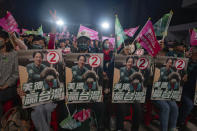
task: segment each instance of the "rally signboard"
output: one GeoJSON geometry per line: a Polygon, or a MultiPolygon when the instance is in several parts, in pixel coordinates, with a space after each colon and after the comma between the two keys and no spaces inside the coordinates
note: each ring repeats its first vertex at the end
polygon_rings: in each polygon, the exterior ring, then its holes
{"type": "Polygon", "coordinates": [[[65,81],[64,77],[65,77],[64,65],[63,64],[61,51],[55,50],[30,50],[26,51],[20,51],[18,52],[19,60],[19,67],[20,85],[25,94],[25,95],[22,99],[22,103],[24,108],[27,108],[35,106],[42,104],[49,103],[55,101],[63,100],[65,98],[64,85],[65,81]]]}
{"type": "Polygon", "coordinates": [[[70,103],[84,103],[97,102],[101,102],[102,100],[102,94],[103,78],[102,73],[103,75],[103,54],[83,53],[72,53],[64,56],[64,59],[66,67],[66,84],[67,92],[66,90],[67,102],[70,103]]]}
{"type": "Polygon", "coordinates": [[[155,60],[155,67],[153,84],[152,95],[151,99],[154,100],[173,100],[180,101],[183,87],[184,79],[185,74],[186,76],[186,71],[188,63],[188,59],[184,58],[166,57],[157,57],[155,60]]]}
{"type": "Polygon", "coordinates": [[[112,102],[115,103],[132,103],[136,102],[143,103],[145,102],[146,91],[147,89],[148,79],[151,74],[151,67],[152,63],[150,57],[144,56],[131,56],[115,55],[115,60],[114,75],[114,79],[113,86],[114,84],[112,95],[112,102]]]}

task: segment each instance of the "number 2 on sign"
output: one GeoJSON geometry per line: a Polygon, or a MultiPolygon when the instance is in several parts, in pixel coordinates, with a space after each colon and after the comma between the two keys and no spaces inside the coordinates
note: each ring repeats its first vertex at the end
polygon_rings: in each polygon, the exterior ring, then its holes
{"type": "Polygon", "coordinates": [[[49,52],[47,55],[47,60],[50,64],[54,64],[58,63],[58,62],[60,58],[59,54],[57,52],[53,51],[54,52],[49,52]]]}
{"type": "Polygon", "coordinates": [[[52,56],[50,60],[51,64],[52,63],[57,61],[55,59],[56,55],[55,53],[50,53],[50,56],[52,56]]]}
{"type": "Polygon", "coordinates": [[[144,60],[146,59],[140,59],[140,63],[141,63],[139,66],[139,68],[144,68],[146,66],[144,65],[146,61],[144,60]]]}
{"type": "Polygon", "coordinates": [[[97,66],[97,63],[96,65],[98,58],[94,56],[92,57],[93,63],[92,64],[93,66],[97,66]]]}
{"type": "Polygon", "coordinates": [[[181,69],[183,64],[183,61],[178,61],[179,65],[178,64],[177,68],[181,69]]]}
{"type": "Polygon", "coordinates": [[[176,68],[179,70],[180,70],[184,69],[185,65],[185,61],[183,60],[177,60],[175,64],[176,68]]]}
{"type": "Polygon", "coordinates": [[[137,61],[137,67],[142,70],[146,69],[148,67],[149,63],[148,59],[144,58],[139,58],[137,61]]]}
{"type": "Polygon", "coordinates": [[[101,58],[97,55],[92,55],[88,60],[89,65],[92,67],[98,67],[101,63],[101,58]]]}

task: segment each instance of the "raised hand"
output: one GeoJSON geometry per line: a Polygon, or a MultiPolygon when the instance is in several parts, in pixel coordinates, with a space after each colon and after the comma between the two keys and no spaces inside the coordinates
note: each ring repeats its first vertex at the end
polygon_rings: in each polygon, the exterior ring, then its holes
{"type": "Polygon", "coordinates": [[[54,21],[57,21],[56,10],[54,10],[54,12],[51,10],[49,10],[49,12],[51,16],[54,21]]]}

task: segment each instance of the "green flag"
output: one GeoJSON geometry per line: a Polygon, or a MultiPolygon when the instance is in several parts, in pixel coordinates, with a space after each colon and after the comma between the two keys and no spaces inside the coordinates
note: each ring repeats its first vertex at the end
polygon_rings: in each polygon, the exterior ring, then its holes
{"type": "Polygon", "coordinates": [[[43,36],[43,32],[42,25],[37,29],[37,35],[39,35],[43,36]]]}
{"type": "Polygon", "coordinates": [[[171,12],[166,14],[154,24],[154,29],[156,36],[163,36],[163,37],[167,36],[167,31],[172,17],[173,13],[174,12],[170,11],[171,12]]]}
{"type": "Polygon", "coordinates": [[[120,48],[121,45],[127,37],[126,36],[122,27],[120,23],[117,15],[116,14],[115,24],[115,28],[116,42],[116,49],[120,48]]]}
{"type": "Polygon", "coordinates": [[[36,30],[38,31],[32,31],[34,30],[30,31],[25,31],[24,33],[28,34],[29,35],[30,34],[39,35],[43,36],[43,32],[42,25],[36,30]]]}
{"type": "Polygon", "coordinates": [[[24,31],[24,33],[28,35],[32,34],[36,35],[37,33],[37,31],[24,31]]]}

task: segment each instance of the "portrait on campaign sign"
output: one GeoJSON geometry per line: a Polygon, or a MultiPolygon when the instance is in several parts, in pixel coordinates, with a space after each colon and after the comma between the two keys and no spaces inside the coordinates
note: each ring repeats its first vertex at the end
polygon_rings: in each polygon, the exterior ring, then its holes
{"type": "Polygon", "coordinates": [[[72,54],[72,53],[70,54],[64,55],[64,60],[66,67],[66,86],[67,90],[66,91],[66,95],[68,103],[82,103],[97,102],[101,102],[102,100],[102,94],[103,78],[102,74],[103,72],[103,54],[82,53],[78,53],[72,54]]]}
{"type": "Polygon", "coordinates": [[[56,101],[63,100],[65,97],[65,68],[62,57],[61,51],[57,50],[29,50],[27,51],[19,51],[18,53],[19,71],[20,81],[20,85],[25,94],[25,95],[22,99],[23,108],[27,108],[39,105],[56,101]]]}
{"type": "Polygon", "coordinates": [[[183,79],[186,74],[186,71],[188,63],[188,59],[184,58],[166,57],[157,57],[155,60],[155,67],[153,84],[151,100],[173,100],[180,101],[183,87],[184,80],[183,79]]]}
{"type": "Polygon", "coordinates": [[[196,81],[196,85],[195,94],[194,101],[194,105],[197,105],[197,79],[196,81]]]}
{"type": "Polygon", "coordinates": [[[132,103],[136,102],[143,103],[145,102],[145,98],[146,94],[148,80],[150,80],[146,78],[149,78],[151,74],[151,70],[152,62],[150,58],[146,56],[140,56],[142,57],[136,56],[131,56],[115,55],[115,59],[114,64],[115,62],[114,72],[114,76],[112,98],[112,102],[115,103],[132,103]]]}

